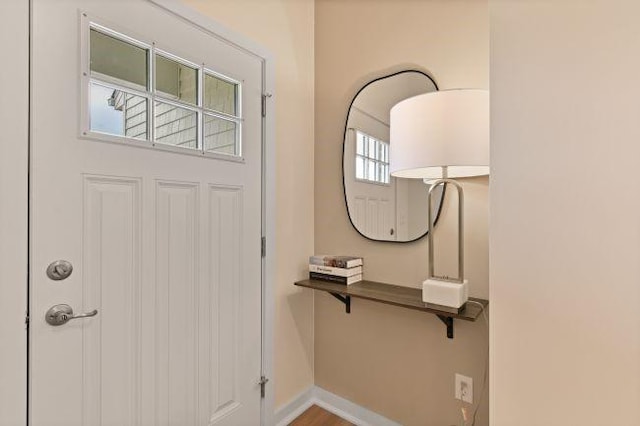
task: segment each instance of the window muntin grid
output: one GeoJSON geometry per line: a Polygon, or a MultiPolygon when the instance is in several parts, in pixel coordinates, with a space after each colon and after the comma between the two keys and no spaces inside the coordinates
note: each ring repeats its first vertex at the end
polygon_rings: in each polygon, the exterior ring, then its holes
{"type": "Polygon", "coordinates": [[[242,153],[241,135],[242,131],[241,83],[210,69],[156,48],[154,44],[144,43],[90,21],[88,35],[88,95],[89,105],[87,105],[89,130],[94,136],[106,135],[151,142],[155,148],[157,144],[168,145],[204,155],[210,153],[241,157],[242,153]],[[208,89],[207,81],[215,81],[217,90],[208,89]]]}
{"type": "Polygon", "coordinates": [[[359,130],[356,130],[355,176],[357,180],[387,185],[390,184],[389,163],[389,143],[373,137],[359,130]]]}

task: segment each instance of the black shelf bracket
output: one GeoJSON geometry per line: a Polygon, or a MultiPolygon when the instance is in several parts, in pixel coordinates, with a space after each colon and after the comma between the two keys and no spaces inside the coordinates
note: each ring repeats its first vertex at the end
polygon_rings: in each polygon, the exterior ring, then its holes
{"type": "Polygon", "coordinates": [[[348,315],[350,313],[351,301],[351,297],[349,296],[343,296],[337,293],[335,293],[331,292],[330,294],[340,301],[345,304],[345,310],[348,315]]]}
{"type": "Polygon", "coordinates": [[[437,317],[446,325],[447,331],[447,336],[449,339],[453,339],[454,335],[453,321],[453,317],[437,314],[437,317]]]}

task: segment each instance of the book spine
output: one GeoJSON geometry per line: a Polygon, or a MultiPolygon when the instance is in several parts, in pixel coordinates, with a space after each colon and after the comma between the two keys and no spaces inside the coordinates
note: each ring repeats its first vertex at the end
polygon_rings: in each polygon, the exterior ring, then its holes
{"type": "Polygon", "coordinates": [[[314,272],[310,272],[309,275],[310,279],[319,280],[341,284],[347,284],[348,278],[349,277],[343,277],[314,272]]]}
{"type": "Polygon", "coordinates": [[[351,268],[340,268],[324,266],[321,265],[309,264],[309,271],[314,272],[343,277],[348,277],[362,273],[362,267],[358,266],[351,268]]]}
{"type": "Polygon", "coordinates": [[[362,281],[362,274],[358,274],[350,277],[343,277],[313,272],[309,272],[309,278],[314,280],[318,280],[348,285],[361,281],[362,281]]]}
{"type": "Polygon", "coordinates": [[[363,278],[362,274],[360,274],[353,276],[349,277],[347,281],[347,285],[350,285],[359,282],[363,280],[363,278]]]}
{"type": "Polygon", "coordinates": [[[363,265],[362,258],[350,259],[342,259],[334,257],[324,256],[326,257],[312,256],[309,259],[309,264],[332,267],[343,268],[350,268],[363,265]]]}

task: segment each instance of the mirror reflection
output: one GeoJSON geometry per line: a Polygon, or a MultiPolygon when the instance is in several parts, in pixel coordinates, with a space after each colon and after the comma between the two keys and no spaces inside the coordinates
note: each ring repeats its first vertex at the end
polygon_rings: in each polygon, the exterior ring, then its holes
{"type": "MultiPolygon", "coordinates": [[[[409,70],[400,72],[374,80],[363,87],[355,97],[348,112],[343,149],[343,178],[346,204],[351,222],[357,231],[364,236],[372,240],[403,242],[413,241],[424,236],[427,231],[427,194],[430,187],[419,179],[396,178],[389,175],[389,164],[390,148],[389,141],[390,125],[389,115],[391,107],[402,100],[421,94],[438,90],[434,81],[427,75],[420,71],[409,70]]],[[[436,188],[433,217],[437,220],[443,198],[442,187],[436,188]]]]}

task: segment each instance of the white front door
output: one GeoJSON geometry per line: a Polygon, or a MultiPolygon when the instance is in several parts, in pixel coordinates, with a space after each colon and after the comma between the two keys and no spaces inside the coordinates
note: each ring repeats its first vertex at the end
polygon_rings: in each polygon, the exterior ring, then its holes
{"type": "MultiPolygon", "coordinates": [[[[30,199],[30,422],[32,426],[167,425],[260,425],[261,327],[261,134],[262,63],[258,58],[146,0],[33,0],[30,199]],[[50,326],[44,315],[53,305],[68,304],[75,315],[97,311],[96,315],[50,326]],[[67,261],[74,269],[66,279],[54,280],[47,273],[48,265],[57,260],[67,261]]],[[[65,265],[53,268],[52,277],[65,275],[65,265]]]]}

